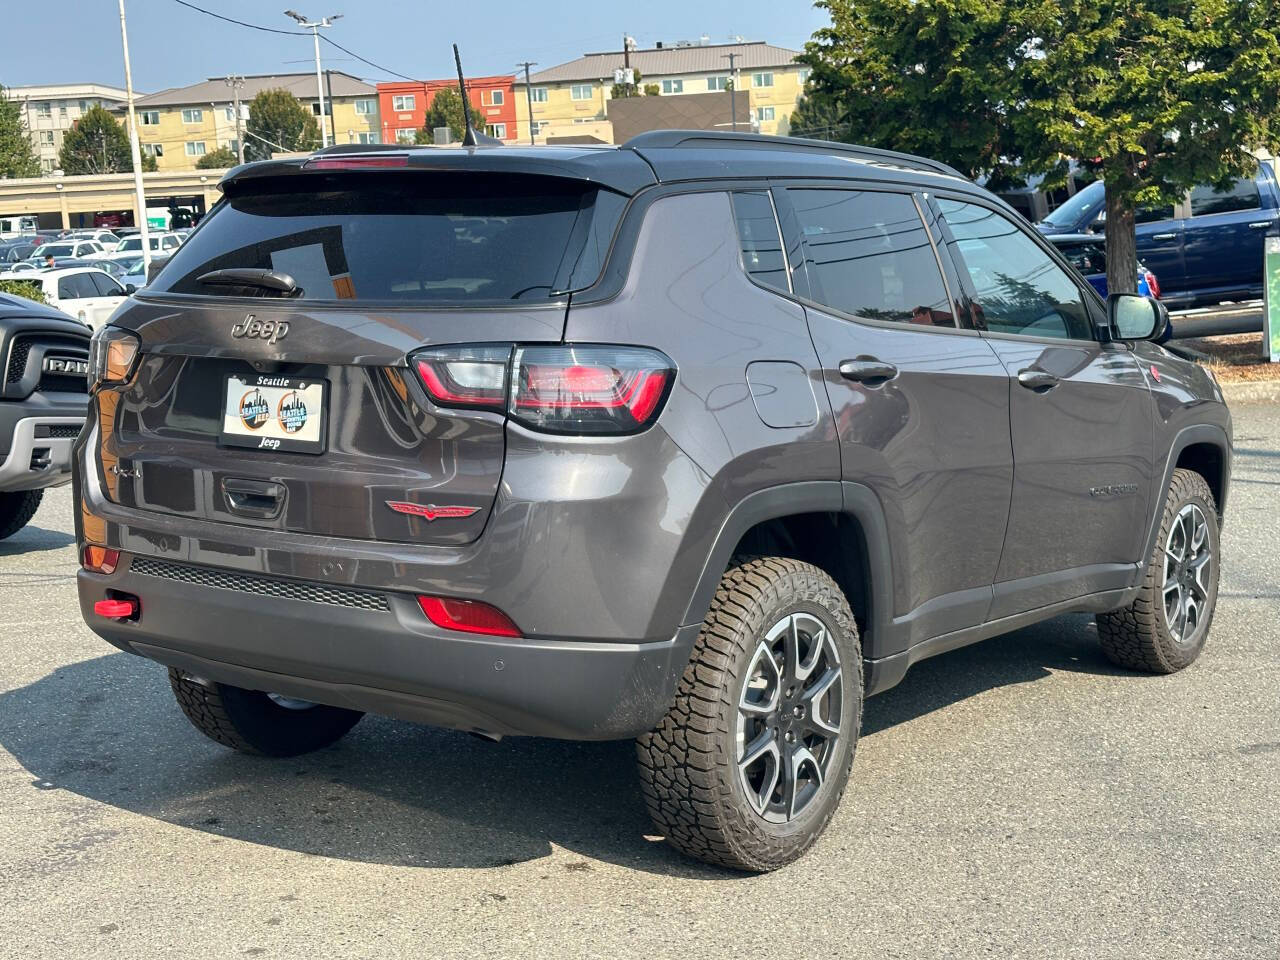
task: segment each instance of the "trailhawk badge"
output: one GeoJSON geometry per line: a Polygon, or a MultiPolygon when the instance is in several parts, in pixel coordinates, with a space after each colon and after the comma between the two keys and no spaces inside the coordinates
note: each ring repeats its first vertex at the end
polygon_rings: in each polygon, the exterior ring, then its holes
{"type": "Polygon", "coordinates": [[[232,327],[231,334],[233,338],[261,339],[273,344],[287,336],[290,324],[283,320],[258,320],[254,314],[247,314],[244,320],[232,327]]]}
{"type": "Polygon", "coordinates": [[[393,511],[431,521],[438,519],[461,518],[469,517],[479,511],[479,507],[458,506],[454,505],[439,506],[432,504],[424,505],[398,501],[386,501],[386,505],[393,511]]]}

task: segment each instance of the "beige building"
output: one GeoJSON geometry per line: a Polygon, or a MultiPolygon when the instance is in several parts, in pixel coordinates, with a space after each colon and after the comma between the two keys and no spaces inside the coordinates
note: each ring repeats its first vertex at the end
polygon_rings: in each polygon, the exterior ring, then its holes
{"type": "MultiPolygon", "coordinates": [[[[684,44],[631,50],[626,59],[640,75],[640,87],[656,86],[660,97],[724,91],[732,87],[738,96],[747,95],[752,129],[765,134],[788,134],[790,117],[807,81],[808,69],[794,61],[799,52],[757,41],[726,44],[684,44]]],[[[594,131],[605,118],[616,69],[624,68],[624,53],[618,51],[585,54],[581,58],[532,74],[528,86],[532,96],[532,118],[535,142],[544,142],[546,135],[564,136],[576,125],[590,125],[594,131]]],[[[529,142],[529,114],[523,81],[516,83],[516,95],[519,141],[529,142]]],[[[729,109],[725,110],[725,129],[731,128],[729,109]]]]}
{"type": "MultiPolygon", "coordinates": [[[[161,91],[135,100],[141,150],[156,157],[158,171],[194,170],[201,157],[221,147],[237,149],[237,125],[231,85],[223,78],[212,78],[193,85],[161,91]]],[[[380,127],[376,87],[340,71],[325,71],[325,130],[328,143],[377,142],[380,127]]],[[[271,89],[286,89],[321,121],[315,72],[310,73],[246,76],[239,90],[241,104],[240,135],[248,121],[248,104],[258,93],[271,89]]]]}
{"type": "Polygon", "coordinates": [[[20,104],[21,116],[40,163],[42,175],[48,175],[58,168],[58,158],[64,135],[81,116],[93,106],[100,105],[112,111],[126,101],[126,90],[96,83],[7,87],[6,93],[7,98],[20,104]]]}

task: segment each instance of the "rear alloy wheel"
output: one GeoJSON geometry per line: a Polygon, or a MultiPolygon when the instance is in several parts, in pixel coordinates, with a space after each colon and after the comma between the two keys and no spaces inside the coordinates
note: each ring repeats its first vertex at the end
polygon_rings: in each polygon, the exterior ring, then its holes
{"type": "Polygon", "coordinates": [[[847,601],[833,579],[816,567],[793,559],[772,557],[744,560],[725,572],[669,713],[654,731],[638,739],[638,758],[644,796],[654,822],[672,845],[698,859],[737,869],[757,871],[773,870],[798,858],[817,840],[834,814],[849,775],[861,719],[862,665],[857,629],[847,601]]]}
{"type": "Polygon", "coordinates": [[[1122,667],[1154,673],[1171,674],[1193,663],[1204,647],[1215,608],[1219,582],[1217,508],[1205,478],[1191,470],[1177,469],[1170,485],[1153,554],[1150,558],[1140,592],[1128,607],[1096,616],[1099,638],[1107,657],[1122,667]]]}
{"type": "Polygon", "coordinates": [[[288,757],[313,751],[334,743],[349,731],[362,716],[361,712],[193,678],[174,668],[169,668],[170,684],[180,708],[195,727],[215,742],[243,753],[277,757],[288,757]]]}

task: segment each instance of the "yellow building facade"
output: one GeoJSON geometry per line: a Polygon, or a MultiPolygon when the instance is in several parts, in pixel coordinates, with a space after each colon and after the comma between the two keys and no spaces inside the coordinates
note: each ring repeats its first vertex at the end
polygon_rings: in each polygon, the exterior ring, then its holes
{"type": "MultiPolygon", "coordinates": [[[[202,157],[224,146],[236,153],[238,135],[247,141],[251,139],[246,133],[251,99],[264,90],[283,89],[293,94],[320,123],[320,107],[315,73],[303,74],[267,75],[238,78],[241,113],[238,133],[232,85],[224,78],[214,78],[187,87],[175,88],[137,99],[135,106],[141,150],[155,158],[160,172],[195,170],[202,157]]],[[[327,70],[324,76],[326,90],[324,128],[327,143],[376,143],[380,130],[377,92],[375,87],[347,74],[327,70]]]]}
{"type": "Polygon", "coordinates": [[[799,52],[759,42],[755,43],[705,44],[631,50],[625,58],[622,51],[588,54],[576,60],[532,74],[527,85],[532,102],[526,96],[526,83],[516,83],[517,118],[520,142],[529,143],[531,112],[534,142],[543,143],[547,135],[562,137],[579,125],[586,134],[588,124],[598,130],[605,117],[616,70],[624,67],[624,60],[640,74],[639,86],[651,89],[656,86],[658,97],[724,91],[731,83],[736,95],[747,95],[753,131],[766,134],[789,135],[791,115],[804,89],[809,69],[794,61],[799,52]]]}

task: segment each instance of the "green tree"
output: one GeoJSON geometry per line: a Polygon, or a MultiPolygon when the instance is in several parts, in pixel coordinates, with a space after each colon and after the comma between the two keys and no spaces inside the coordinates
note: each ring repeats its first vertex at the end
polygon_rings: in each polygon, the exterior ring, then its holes
{"type": "MultiPolygon", "coordinates": [[[[448,127],[454,140],[461,140],[465,133],[465,122],[461,94],[451,87],[445,87],[435,93],[425,115],[423,128],[415,133],[415,142],[419,144],[434,144],[434,130],[439,127],[448,127]]],[[[474,123],[483,131],[483,113],[473,100],[471,104],[471,112],[474,123]]]]}
{"type": "Polygon", "coordinates": [[[228,147],[221,146],[201,157],[196,163],[196,169],[225,169],[236,165],[238,161],[237,154],[228,147]]]}
{"type": "Polygon", "coordinates": [[[37,177],[40,173],[40,166],[22,119],[19,104],[9,99],[0,85],[0,178],[37,177]]]}
{"type": "Polygon", "coordinates": [[[48,303],[39,282],[24,280],[7,280],[0,280],[0,293],[20,296],[41,303],[48,303]]]}
{"type": "Polygon", "coordinates": [[[130,172],[133,170],[129,137],[122,125],[103,107],[95,105],[82,115],[65,134],[59,156],[59,166],[68,175],[82,175],[130,172]]]}
{"type": "Polygon", "coordinates": [[[812,69],[807,94],[843,106],[850,140],[924,155],[948,162],[970,177],[985,173],[992,189],[1020,182],[1027,173],[1047,173],[1047,187],[1066,181],[1068,157],[1090,162],[1106,183],[1108,278],[1112,291],[1135,288],[1134,206],[1172,196],[1198,181],[1224,183],[1251,164],[1246,148],[1275,147],[1280,133],[1280,52],[1273,3],[1230,0],[818,0],[831,15],[832,25],[816,32],[800,59],[812,69]]]}
{"type": "Polygon", "coordinates": [[[831,140],[846,140],[848,129],[847,109],[841,99],[828,93],[807,92],[802,95],[790,117],[789,132],[794,136],[831,140]]]}
{"type": "Polygon", "coordinates": [[[643,90],[645,96],[657,96],[661,94],[660,84],[655,83],[644,84],[643,90]]]}
{"type": "Polygon", "coordinates": [[[273,152],[310,151],[320,148],[321,139],[318,125],[310,110],[285,89],[267,89],[257,94],[249,104],[249,118],[246,125],[245,149],[246,159],[268,159],[273,152]]]}

